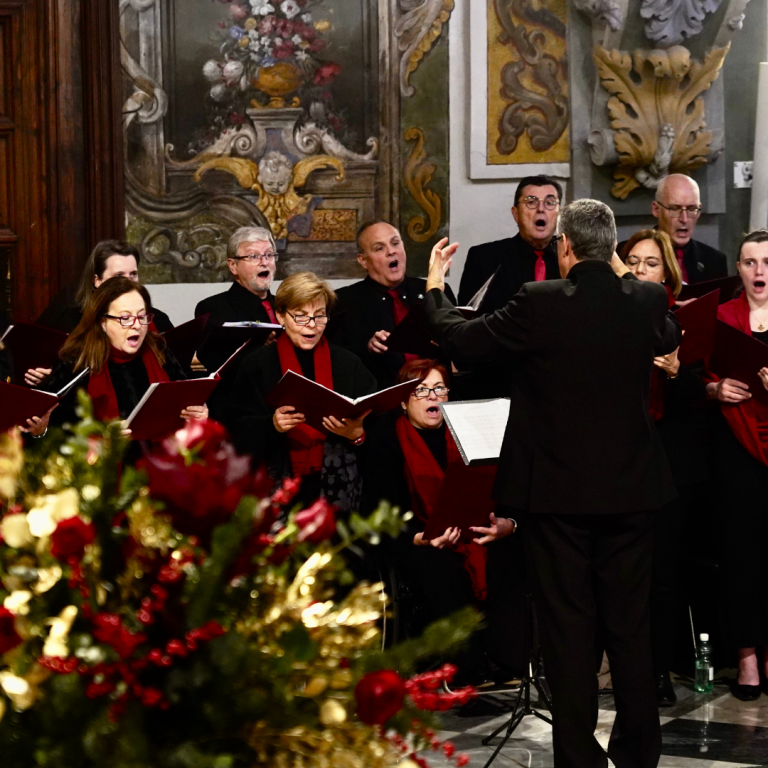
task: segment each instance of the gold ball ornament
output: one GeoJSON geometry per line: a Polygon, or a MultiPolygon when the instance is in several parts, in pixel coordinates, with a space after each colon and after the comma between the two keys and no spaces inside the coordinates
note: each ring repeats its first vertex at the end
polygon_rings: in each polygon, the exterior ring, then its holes
{"type": "Polygon", "coordinates": [[[338,726],[343,724],[347,718],[347,712],[343,705],[335,699],[329,698],[321,703],[319,717],[321,723],[326,726],[338,726]]]}

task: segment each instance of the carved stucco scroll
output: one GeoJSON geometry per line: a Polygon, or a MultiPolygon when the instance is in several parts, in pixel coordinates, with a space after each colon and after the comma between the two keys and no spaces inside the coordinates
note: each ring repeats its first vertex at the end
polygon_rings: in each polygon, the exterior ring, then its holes
{"type": "Polygon", "coordinates": [[[414,95],[415,87],[410,84],[410,75],[415,72],[424,56],[440,38],[444,26],[448,21],[454,8],[454,0],[398,0],[398,7],[402,14],[395,25],[394,32],[398,42],[398,49],[400,54],[399,71],[400,89],[403,96],[408,98],[414,95]]]}
{"type": "Polygon", "coordinates": [[[424,134],[419,128],[411,127],[406,131],[404,136],[406,141],[416,141],[406,163],[404,177],[407,188],[414,199],[426,214],[413,216],[407,224],[407,234],[414,242],[421,243],[428,241],[437,231],[440,225],[442,213],[442,202],[438,194],[427,188],[435,173],[436,167],[432,162],[425,162],[427,157],[424,134]]]}
{"type": "Polygon", "coordinates": [[[641,17],[649,20],[645,26],[645,33],[647,38],[653,41],[661,48],[667,48],[675,45],[679,45],[701,32],[706,15],[716,12],[721,4],[722,0],[643,0],[640,10],[641,17]]]}
{"type": "Polygon", "coordinates": [[[497,147],[500,154],[508,155],[513,153],[521,136],[527,132],[532,149],[545,152],[556,143],[568,126],[570,112],[568,98],[563,92],[563,83],[567,81],[567,66],[564,58],[558,59],[546,51],[548,40],[541,27],[560,38],[565,38],[565,26],[560,19],[545,7],[533,7],[528,0],[494,0],[495,9],[503,29],[498,42],[514,45],[520,58],[505,65],[501,73],[502,86],[500,95],[511,102],[505,109],[500,119],[497,147]],[[521,79],[522,74],[527,74],[543,89],[543,93],[526,88],[521,79]],[[529,29],[513,20],[513,14],[537,26],[529,29]]]}
{"type": "MultiPolygon", "coordinates": [[[[655,187],[662,176],[676,172],[688,173],[707,163],[712,149],[713,134],[706,126],[703,94],[717,78],[728,51],[728,46],[710,50],[701,62],[692,59],[688,50],[678,45],[666,50],[639,50],[632,55],[598,46],[594,52],[594,60],[603,86],[611,95],[608,106],[614,143],[619,163],[614,172],[615,183],[611,194],[623,200],[638,186],[655,187]]],[[[593,145],[593,162],[599,161],[593,145]]]]}

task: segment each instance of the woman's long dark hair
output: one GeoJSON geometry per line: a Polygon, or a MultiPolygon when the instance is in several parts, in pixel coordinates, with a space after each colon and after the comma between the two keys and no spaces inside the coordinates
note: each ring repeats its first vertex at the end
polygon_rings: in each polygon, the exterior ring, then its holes
{"type": "MultiPolygon", "coordinates": [[[[102,326],[102,318],[106,315],[112,302],[121,296],[131,292],[137,292],[142,297],[147,312],[152,313],[151,297],[145,287],[123,276],[118,276],[109,279],[96,289],[86,303],[81,321],[69,336],[59,352],[59,357],[64,361],[73,365],[74,371],[88,367],[92,373],[100,373],[109,360],[111,344],[102,326]]],[[[161,348],[162,342],[159,336],[149,329],[143,343],[154,353],[161,365],[166,361],[161,348]]]]}
{"type": "Polygon", "coordinates": [[[95,290],[94,277],[101,279],[106,269],[108,260],[112,255],[125,256],[133,256],[138,267],[140,260],[140,252],[136,247],[123,241],[115,240],[105,240],[98,243],[91,253],[84,267],[76,295],[76,301],[83,313],[88,302],[95,290]]]}

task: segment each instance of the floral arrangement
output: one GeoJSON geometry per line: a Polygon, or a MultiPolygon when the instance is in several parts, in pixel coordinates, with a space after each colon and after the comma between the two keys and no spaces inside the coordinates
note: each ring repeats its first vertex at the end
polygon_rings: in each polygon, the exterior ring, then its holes
{"type": "Polygon", "coordinates": [[[440,748],[460,767],[468,760],[435,738],[435,711],[466,703],[475,693],[469,688],[447,693],[442,686],[456,671],[449,665],[414,675],[417,665],[463,642],[478,622],[472,610],[429,627],[423,636],[383,651],[378,627],[385,611],[381,584],[356,580],[341,554],[399,532],[404,516],[383,504],[368,520],[357,515],[339,522],[324,499],[303,510],[292,504],[299,481],[287,479],[275,493],[264,472],[250,473],[248,462],[235,454],[218,424],[197,422],[156,447],[132,467],[122,462],[126,446],[118,425],[94,422],[86,397],[81,402],[82,421],[69,432],[53,433],[25,457],[18,434],[0,435],[0,582],[0,752],[4,768],[103,766],[114,768],[243,768],[262,765],[280,768],[383,768],[427,765],[417,751],[440,748]]]}
{"type": "Polygon", "coordinates": [[[324,0],[219,0],[230,5],[230,19],[221,22],[211,39],[219,48],[220,57],[206,62],[202,72],[209,85],[208,104],[214,128],[220,131],[245,122],[245,110],[252,106],[283,106],[287,103],[293,105],[312,106],[313,118],[325,121],[338,133],[343,129],[343,119],[332,111],[331,95],[327,88],[342,70],[338,63],[320,58],[328,43],[322,35],[332,27],[328,19],[315,19],[315,13],[324,0]],[[292,94],[291,102],[285,102],[283,97],[292,94]]]}

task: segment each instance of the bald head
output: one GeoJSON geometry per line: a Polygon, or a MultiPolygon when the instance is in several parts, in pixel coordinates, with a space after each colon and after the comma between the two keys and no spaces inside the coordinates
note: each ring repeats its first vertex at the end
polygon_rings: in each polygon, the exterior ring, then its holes
{"type": "Polygon", "coordinates": [[[672,174],[661,180],[657,188],[655,200],[652,204],[652,212],[658,221],[658,228],[669,235],[675,247],[680,248],[685,247],[692,238],[701,207],[699,186],[694,180],[683,174],[672,174]]]}

